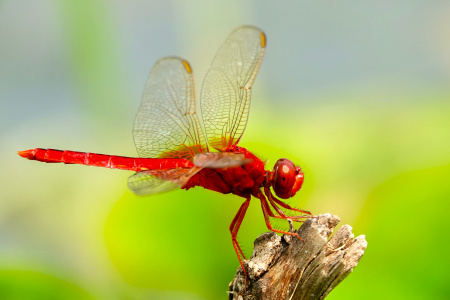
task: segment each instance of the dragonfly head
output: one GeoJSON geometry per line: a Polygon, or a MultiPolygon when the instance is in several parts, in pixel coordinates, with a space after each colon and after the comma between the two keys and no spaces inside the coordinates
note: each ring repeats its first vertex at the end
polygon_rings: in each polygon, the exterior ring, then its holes
{"type": "Polygon", "coordinates": [[[273,189],[277,196],[283,199],[286,199],[294,196],[301,187],[304,179],[304,175],[300,167],[296,167],[290,160],[283,158],[277,161],[273,169],[272,184],[273,189]]]}

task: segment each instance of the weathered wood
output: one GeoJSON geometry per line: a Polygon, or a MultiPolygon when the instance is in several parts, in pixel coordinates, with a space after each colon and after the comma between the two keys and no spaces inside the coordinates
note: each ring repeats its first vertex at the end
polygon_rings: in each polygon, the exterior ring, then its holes
{"type": "Polygon", "coordinates": [[[234,279],[229,286],[229,298],[234,300],[243,299],[255,300],[260,299],[290,299],[294,300],[307,299],[324,299],[357,265],[367,246],[364,234],[355,238],[349,225],[344,225],[329,239],[335,227],[340,221],[339,217],[329,214],[325,214],[307,220],[297,231],[302,240],[292,236],[280,236],[272,232],[264,233],[254,241],[254,249],[251,259],[243,262],[249,275],[246,280],[241,267],[237,272],[234,279]]]}

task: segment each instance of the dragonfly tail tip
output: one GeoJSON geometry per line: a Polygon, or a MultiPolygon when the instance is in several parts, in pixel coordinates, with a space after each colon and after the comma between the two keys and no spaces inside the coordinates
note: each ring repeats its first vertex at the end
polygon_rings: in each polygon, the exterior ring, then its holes
{"type": "Polygon", "coordinates": [[[22,150],[24,151],[19,151],[17,152],[20,156],[28,159],[32,159],[34,156],[33,150],[22,150]]]}

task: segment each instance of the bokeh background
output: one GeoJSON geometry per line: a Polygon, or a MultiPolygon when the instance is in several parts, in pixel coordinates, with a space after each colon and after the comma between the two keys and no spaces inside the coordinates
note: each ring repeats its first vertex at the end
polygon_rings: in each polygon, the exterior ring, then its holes
{"type": "MultiPolygon", "coordinates": [[[[150,68],[160,56],[179,55],[192,64],[199,89],[212,58],[230,32],[242,24],[257,25],[266,32],[268,40],[267,52],[254,87],[250,119],[241,144],[267,160],[269,169],[279,157],[288,157],[303,167],[306,175],[304,187],[290,203],[318,214],[329,212],[340,216],[342,223],[352,225],[356,235],[365,234],[369,246],[359,265],[349,277],[329,295],[330,299],[448,299],[450,295],[450,251],[448,219],[450,192],[450,2],[446,0],[352,1],[146,1],[142,0],[112,1],[91,0],[63,1],[38,0],[28,1],[0,0],[0,299],[226,299],[227,287],[239,265],[232,246],[228,226],[243,200],[233,195],[223,195],[199,188],[139,198],[127,190],[126,182],[130,172],[80,166],[31,162],[18,157],[15,151],[39,147],[65,149],[130,156],[136,155],[131,134],[133,122],[150,68]]],[[[253,201],[241,228],[239,238],[247,254],[251,254],[253,240],[266,229],[258,201],[253,201]]]]}

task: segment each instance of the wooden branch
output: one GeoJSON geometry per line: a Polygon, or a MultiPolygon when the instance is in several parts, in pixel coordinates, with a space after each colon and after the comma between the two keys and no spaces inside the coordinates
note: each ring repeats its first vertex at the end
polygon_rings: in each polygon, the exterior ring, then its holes
{"type": "Polygon", "coordinates": [[[229,286],[229,298],[234,300],[243,299],[255,300],[260,299],[324,299],[357,265],[367,246],[364,234],[355,238],[349,225],[344,225],[328,240],[335,227],[340,221],[339,217],[329,214],[324,214],[317,217],[308,219],[297,231],[302,240],[288,235],[280,236],[271,231],[260,235],[254,242],[254,249],[251,259],[243,262],[249,275],[246,280],[241,267],[237,272],[234,279],[229,286]]]}

